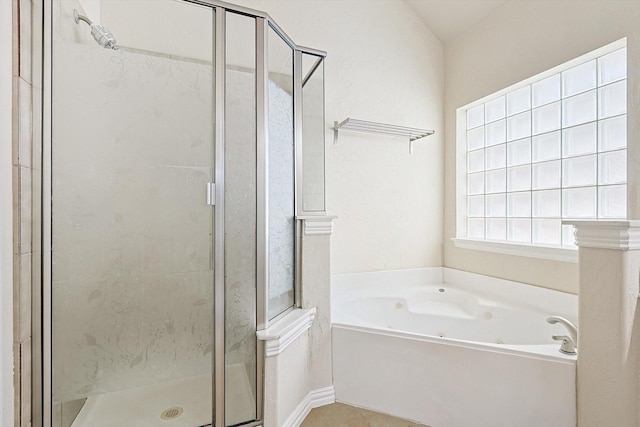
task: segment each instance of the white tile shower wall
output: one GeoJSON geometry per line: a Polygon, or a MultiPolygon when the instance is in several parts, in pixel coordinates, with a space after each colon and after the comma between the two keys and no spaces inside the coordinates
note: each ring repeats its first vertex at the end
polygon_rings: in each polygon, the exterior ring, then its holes
{"type": "MultiPolygon", "coordinates": [[[[449,267],[574,293],[578,291],[578,272],[576,264],[494,254],[455,248],[449,239],[456,236],[456,183],[456,109],[468,103],[619,39],[628,36],[628,66],[630,71],[640,66],[640,28],[636,25],[640,16],[640,6],[638,2],[598,0],[585,3],[574,0],[553,3],[553,8],[544,2],[508,2],[496,9],[481,22],[465,33],[447,43],[445,47],[445,69],[447,77],[445,87],[445,125],[446,141],[445,164],[445,200],[444,265],[449,267]]],[[[640,119],[633,109],[640,99],[633,88],[639,86],[640,76],[629,71],[628,85],[629,89],[629,140],[629,218],[640,216],[638,176],[640,172],[640,119]]]]}
{"type": "Polygon", "coordinates": [[[114,33],[119,44],[139,49],[192,58],[207,60],[211,57],[214,39],[211,35],[212,20],[209,7],[201,6],[192,3],[186,6],[184,2],[172,0],[153,0],[152,6],[148,0],[128,0],[126,1],[101,1],[100,7],[101,13],[101,23],[114,33]]]}
{"type": "Polygon", "coordinates": [[[238,0],[234,3],[266,11],[298,44],[326,50],[326,139],[327,213],[337,216],[332,237],[332,273],[342,273],[392,269],[440,266],[442,262],[441,248],[443,204],[443,46],[405,2],[394,0],[353,0],[330,2],[323,0],[238,0]],[[434,129],[436,134],[414,143],[414,154],[408,153],[408,140],[343,132],[337,145],[333,146],[333,133],[330,129],[334,121],[349,117],[434,129]]]}

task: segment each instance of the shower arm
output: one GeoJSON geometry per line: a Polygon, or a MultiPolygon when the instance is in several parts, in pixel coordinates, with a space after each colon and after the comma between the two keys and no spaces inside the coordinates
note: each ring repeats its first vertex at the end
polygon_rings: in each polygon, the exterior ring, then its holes
{"type": "Polygon", "coordinates": [[[101,25],[93,23],[89,18],[85,16],[78,13],[77,9],[74,9],[74,19],[77,25],[80,20],[88,24],[91,30],[91,34],[96,42],[101,46],[105,48],[116,50],[119,48],[116,45],[116,40],[112,33],[107,29],[101,25]]]}
{"type": "Polygon", "coordinates": [[[90,19],[83,15],[80,15],[77,10],[78,9],[74,9],[74,19],[76,23],[79,23],[80,20],[84,21],[86,23],[90,26],[92,25],[92,21],[90,19]]]}

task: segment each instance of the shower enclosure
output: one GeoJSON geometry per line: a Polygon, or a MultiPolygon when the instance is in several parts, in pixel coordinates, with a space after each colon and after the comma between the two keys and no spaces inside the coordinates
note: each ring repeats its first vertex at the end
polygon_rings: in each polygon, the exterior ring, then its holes
{"type": "Polygon", "coordinates": [[[182,427],[260,425],[262,416],[264,354],[255,334],[296,307],[299,299],[299,217],[324,214],[324,52],[295,45],[267,14],[211,0],[161,0],[149,1],[49,0],[45,1],[43,162],[42,305],[34,320],[43,327],[34,354],[43,356],[34,363],[34,425],[57,427],[174,426],[182,427]]]}

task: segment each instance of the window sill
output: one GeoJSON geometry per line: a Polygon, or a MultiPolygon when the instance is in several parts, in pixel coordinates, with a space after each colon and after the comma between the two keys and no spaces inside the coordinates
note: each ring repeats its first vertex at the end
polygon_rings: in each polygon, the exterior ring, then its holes
{"type": "Polygon", "coordinates": [[[280,319],[264,330],[257,331],[257,336],[258,340],[265,341],[265,351],[266,357],[271,357],[276,356],[281,353],[300,336],[310,328],[316,315],[316,307],[308,309],[295,309],[280,319]]]}
{"type": "Polygon", "coordinates": [[[451,238],[453,244],[458,248],[517,256],[533,258],[556,261],[578,263],[578,253],[577,249],[563,247],[541,246],[537,246],[529,244],[522,244],[460,238],[451,238]]]}

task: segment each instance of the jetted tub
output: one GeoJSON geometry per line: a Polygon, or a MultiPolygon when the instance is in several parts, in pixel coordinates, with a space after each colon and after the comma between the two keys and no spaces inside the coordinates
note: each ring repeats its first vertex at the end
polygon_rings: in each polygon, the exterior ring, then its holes
{"type": "Polygon", "coordinates": [[[336,400],[406,418],[436,427],[576,427],[576,357],[559,353],[560,342],[552,340],[552,335],[568,335],[562,325],[546,323],[547,316],[558,315],[577,323],[577,296],[546,289],[445,268],[420,269],[338,275],[332,276],[333,365],[336,400]]]}

